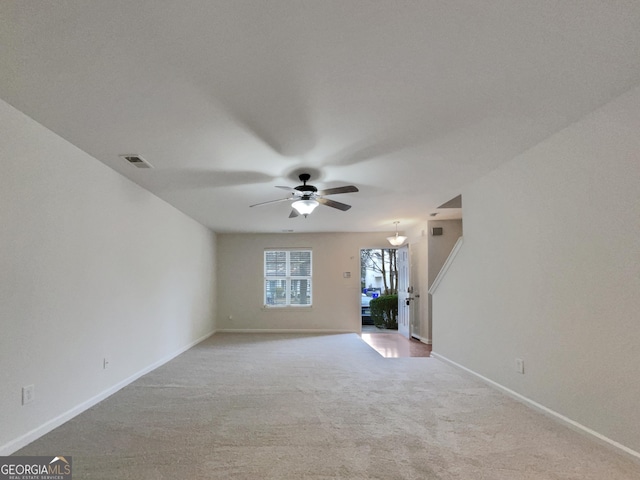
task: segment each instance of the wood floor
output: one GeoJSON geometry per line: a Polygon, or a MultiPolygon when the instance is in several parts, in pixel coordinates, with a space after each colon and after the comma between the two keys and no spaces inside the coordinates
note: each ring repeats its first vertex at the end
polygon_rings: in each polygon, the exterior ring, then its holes
{"type": "Polygon", "coordinates": [[[363,340],[381,355],[386,358],[417,357],[429,357],[431,353],[431,346],[415,339],[410,340],[397,333],[366,333],[362,332],[361,336],[363,340]]]}

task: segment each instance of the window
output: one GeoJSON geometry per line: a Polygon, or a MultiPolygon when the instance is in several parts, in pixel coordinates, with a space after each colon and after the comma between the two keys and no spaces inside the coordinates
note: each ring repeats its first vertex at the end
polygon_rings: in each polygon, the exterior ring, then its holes
{"type": "Polygon", "coordinates": [[[264,305],[271,307],[302,306],[311,306],[312,298],[311,284],[312,274],[312,252],[308,250],[266,250],[264,256],[265,285],[264,290],[264,305]]]}

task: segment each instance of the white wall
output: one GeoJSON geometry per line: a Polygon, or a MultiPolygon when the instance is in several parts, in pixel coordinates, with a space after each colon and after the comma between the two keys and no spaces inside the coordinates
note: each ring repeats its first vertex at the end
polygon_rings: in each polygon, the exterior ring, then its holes
{"type": "Polygon", "coordinates": [[[638,378],[640,363],[640,122],[640,87],[613,101],[463,190],[464,245],[434,296],[434,351],[532,400],[635,451],[640,451],[640,382],[638,378]],[[515,358],[525,359],[525,375],[515,372],[515,358]]]}
{"type": "Polygon", "coordinates": [[[213,233],[0,100],[0,312],[0,453],[9,453],[53,427],[140,372],[168,358],[214,330],[215,284],[215,237],[213,233]],[[21,386],[35,384],[35,402],[21,406],[21,386]],[[110,357],[110,368],[103,370],[103,357],[110,357]]]}
{"type": "Polygon", "coordinates": [[[388,245],[385,233],[323,233],[319,234],[218,234],[217,250],[218,266],[218,330],[298,330],[359,332],[361,328],[360,283],[360,248],[384,248],[388,245]],[[263,255],[266,248],[311,248],[313,252],[313,306],[309,308],[264,308],[263,289],[264,282],[263,255]],[[343,272],[351,272],[351,278],[343,278],[343,272]]]}

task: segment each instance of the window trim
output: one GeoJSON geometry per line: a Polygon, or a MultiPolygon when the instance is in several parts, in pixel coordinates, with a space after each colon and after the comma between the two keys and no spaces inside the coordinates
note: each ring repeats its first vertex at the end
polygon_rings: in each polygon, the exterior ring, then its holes
{"type": "Polygon", "coordinates": [[[311,248],[269,248],[264,250],[263,259],[263,304],[264,308],[312,308],[313,302],[313,253],[311,248]],[[285,276],[267,276],[267,253],[282,252],[286,253],[286,272],[285,276]],[[305,276],[295,275],[291,275],[291,265],[290,254],[293,252],[308,252],[310,257],[309,274],[305,276]],[[309,304],[291,304],[291,282],[294,280],[307,280],[309,283],[309,304]],[[283,304],[278,304],[268,303],[267,298],[267,281],[282,280],[286,281],[285,294],[286,302],[283,304]]]}

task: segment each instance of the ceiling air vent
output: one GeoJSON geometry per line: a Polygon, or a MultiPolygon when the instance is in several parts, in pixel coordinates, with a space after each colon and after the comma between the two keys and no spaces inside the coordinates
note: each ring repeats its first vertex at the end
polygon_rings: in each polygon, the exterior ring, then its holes
{"type": "Polygon", "coordinates": [[[126,155],[120,155],[120,157],[124,159],[132,165],[138,168],[154,168],[148,162],[138,155],[133,154],[130,154],[126,155]]]}

